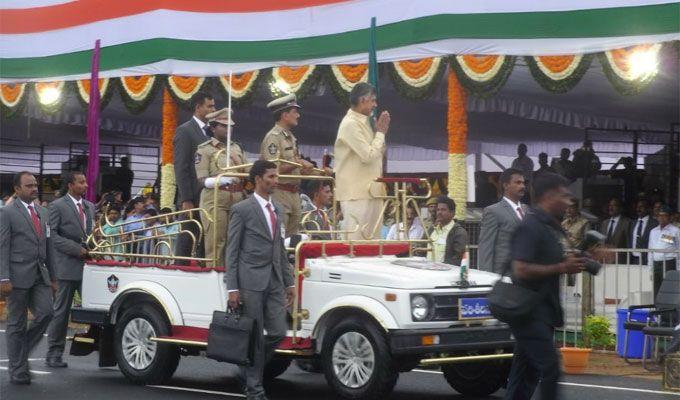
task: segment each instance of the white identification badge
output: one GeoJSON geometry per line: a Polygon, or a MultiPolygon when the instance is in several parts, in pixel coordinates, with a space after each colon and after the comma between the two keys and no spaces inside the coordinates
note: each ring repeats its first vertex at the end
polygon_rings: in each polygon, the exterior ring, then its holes
{"type": "Polygon", "coordinates": [[[50,226],[51,225],[47,224],[45,226],[45,234],[46,238],[50,238],[50,234],[51,230],[50,231],[50,226]]]}

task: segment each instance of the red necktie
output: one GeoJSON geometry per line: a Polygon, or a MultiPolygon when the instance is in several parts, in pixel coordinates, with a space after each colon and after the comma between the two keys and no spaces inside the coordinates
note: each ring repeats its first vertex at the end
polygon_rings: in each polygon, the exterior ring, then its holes
{"type": "Polygon", "coordinates": [[[81,225],[83,226],[83,229],[86,229],[85,216],[85,214],[81,202],[76,203],[78,204],[79,213],[81,225]]]}
{"type": "Polygon", "coordinates": [[[43,234],[39,217],[38,216],[34,210],[34,206],[29,204],[28,208],[34,225],[34,228],[36,232],[39,237],[42,237],[43,234]]]}
{"type": "Polygon", "coordinates": [[[523,219],[525,215],[524,214],[523,210],[518,205],[517,210],[520,216],[520,219],[523,219]]]}
{"type": "Polygon", "coordinates": [[[275,212],[273,211],[271,203],[267,203],[266,207],[269,213],[271,228],[272,234],[272,238],[275,238],[276,231],[277,219],[275,212]]]}

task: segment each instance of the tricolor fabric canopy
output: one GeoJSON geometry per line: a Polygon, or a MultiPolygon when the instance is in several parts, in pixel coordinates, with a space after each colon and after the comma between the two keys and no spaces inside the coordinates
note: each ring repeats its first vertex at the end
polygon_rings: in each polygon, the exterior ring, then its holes
{"type": "Polygon", "coordinates": [[[377,17],[377,45],[379,62],[458,54],[537,55],[583,54],[647,43],[656,43],[680,39],[680,3],[673,1],[651,0],[488,0],[481,2],[438,0],[415,2],[411,0],[262,0],[240,1],[205,0],[115,0],[3,0],[0,10],[0,78],[3,82],[36,80],[69,80],[87,78],[90,68],[91,51],[97,39],[101,39],[101,77],[111,77],[156,74],[195,76],[216,76],[284,65],[356,64],[366,62],[368,29],[371,17],[377,17]]]}

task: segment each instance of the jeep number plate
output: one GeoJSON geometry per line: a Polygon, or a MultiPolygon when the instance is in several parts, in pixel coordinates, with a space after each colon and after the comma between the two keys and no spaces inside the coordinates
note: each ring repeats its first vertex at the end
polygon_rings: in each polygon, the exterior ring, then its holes
{"type": "Polygon", "coordinates": [[[488,307],[487,299],[483,297],[477,298],[468,298],[462,297],[458,299],[458,319],[461,320],[484,319],[492,318],[492,315],[488,307]]]}

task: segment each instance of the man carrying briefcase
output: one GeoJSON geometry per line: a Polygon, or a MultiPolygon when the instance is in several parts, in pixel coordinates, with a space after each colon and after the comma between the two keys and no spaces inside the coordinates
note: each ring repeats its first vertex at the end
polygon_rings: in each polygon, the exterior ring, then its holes
{"type": "Polygon", "coordinates": [[[293,271],[288,261],[283,239],[281,224],[282,218],[281,207],[271,202],[271,194],[278,181],[277,165],[269,161],[257,160],[250,169],[250,180],[256,183],[253,196],[232,206],[228,231],[228,241],[226,253],[227,269],[225,281],[229,294],[228,305],[233,309],[237,309],[242,303],[244,315],[254,319],[257,326],[252,366],[241,366],[241,378],[245,383],[247,400],[266,400],[262,383],[264,367],[272,357],[275,349],[287,331],[286,308],[292,304],[295,294],[293,271]],[[268,332],[265,339],[263,332],[263,327],[268,332]]]}

